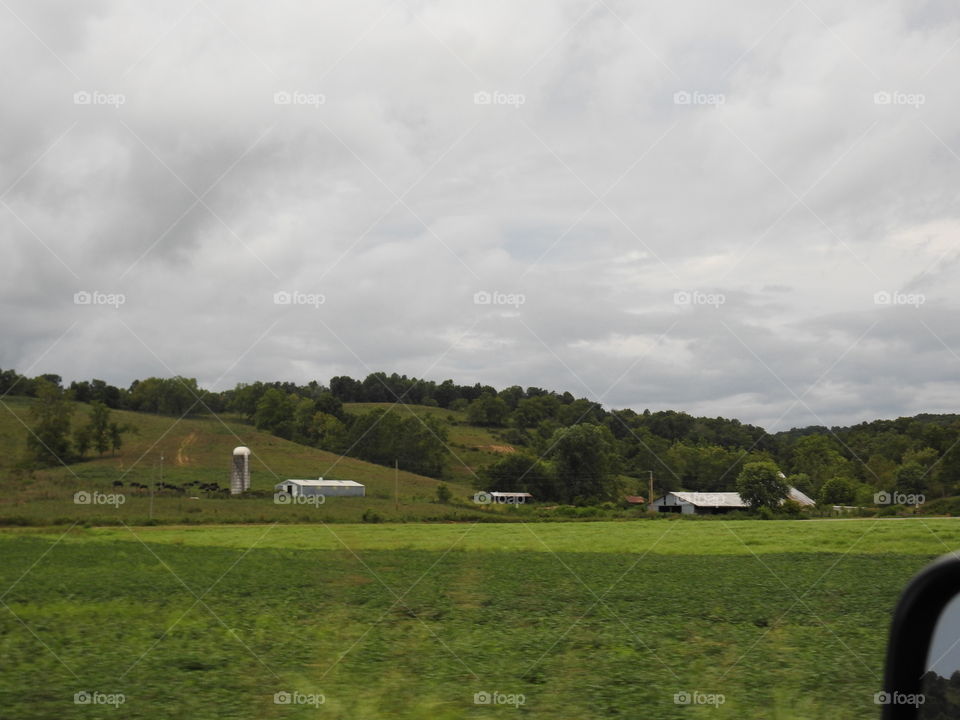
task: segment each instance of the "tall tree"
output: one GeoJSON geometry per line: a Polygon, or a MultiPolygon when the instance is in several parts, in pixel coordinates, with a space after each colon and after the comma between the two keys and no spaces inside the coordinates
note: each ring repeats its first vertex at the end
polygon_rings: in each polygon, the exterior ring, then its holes
{"type": "Polygon", "coordinates": [[[743,500],[754,509],[765,507],[772,509],[777,509],[783,500],[788,497],[789,489],[785,481],[781,478],[779,469],[776,464],[770,461],[746,463],[737,480],[737,491],[743,500]]]}
{"type": "Polygon", "coordinates": [[[536,501],[564,501],[565,497],[559,491],[552,469],[545,463],[534,457],[521,453],[510,453],[491,465],[481,470],[480,478],[483,483],[483,489],[507,492],[530,492],[536,501]]]}
{"type": "Polygon", "coordinates": [[[614,475],[616,468],[616,460],[609,432],[606,428],[587,423],[557,430],[552,435],[550,456],[554,461],[557,479],[565,501],[580,504],[586,504],[614,498],[615,493],[614,475]]]}
{"type": "Polygon", "coordinates": [[[289,396],[277,388],[269,388],[260,398],[256,405],[255,424],[258,429],[265,430],[285,439],[292,439],[294,431],[295,396],[289,396]]]}
{"type": "Polygon", "coordinates": [[[99,455],[103,455],[111,446],[110,425],[110,411],[102,402],[92,402],[89,420],[89,436],[93,447],[99,455]]]}
{"type": "Polygon", "coordinates": [[[70,435],[73,408],[69,396],[59,385],[42,378],[34,380],[36,394],[38,401],[31,407],[30,416],[34,422],[26,439],[26,459],[28,464],[46,466],[69,462],[72,458],[72,445],[70,435]]]}

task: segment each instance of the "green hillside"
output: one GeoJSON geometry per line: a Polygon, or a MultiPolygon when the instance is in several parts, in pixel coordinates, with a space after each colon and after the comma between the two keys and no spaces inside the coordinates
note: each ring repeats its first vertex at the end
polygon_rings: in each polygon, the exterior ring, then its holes
{"type": "Polygon", "coordinates": [[[476,476],[481,468],[496,462],[505,453],[515,452],[515,448],[498,437],[499,431],[469,424],[465,412],[421,405],[386,403],[345,403],[343,407],[346,412],[356,414],[377,409],[385,409],[405,415],[432,416],[444,424],[449,434],[447,444],[450,455],[448,465],[452,477],[458,482],[473,486],[476,476]]]}
{"type": "MultiPolygon", "coordinates": [[[[114,482],[122,482],[128,499],[120,510],[127,515],[141,511],[148,498],[131,489],[131,483],[148,484],[162,479],[165,483],[181,486],[193,482],[229,486],[229,470],[233,447],[244,444],[251,449],[252,490],[267,494],[279,481],[292,477],[305,478],[322,477],[358,481],[366,486],[367,498],[340,499],[316,510],[339,519],[359,520],[363,510],[371,509],[391,517],[398,514],[394,509],[395,474],[393,469],[290,442],[257,430],[233,415],[178,418],[116,410],[111,417],[136,428],[135,432],[124,435],[124,447],[115,455],[94,456],[65,467],[38,470],[27,475],[16,470],[16,464],[22,453],[33,398],[7,397],[0,410],[0,518],[20,517],[31,518],[51,512],[41,503],[69,501],[77,490],[113,491],[114,482]]],[[[227,520],[235,514],[238,521],[282,520],[291,514],[291,508],[274,507],[271,497],[244,499],[213,497],[189,487],[183,495],[154,497],[154,518],[173,519],[170,514],[189,512],[195,520],[220,512],[219,520],[227,520]],[[190,496],[200,497],[203,502],[183,508],[190,496]]],[[[440,512],[443,507],[432,503],[439,482],[432,478],[401,471],[397,474],[401,507],[398,513],[411,512],[420,515],[440,512]]],[[[90,406],[75,402],[74,426],[85,423],[90,406]]],[[[451,482],[454,497],[464,498],[474,490],[469,483],[451,482]]],[[[72,516],[77,506],[63,507],[63,516],[72,516]]]]}

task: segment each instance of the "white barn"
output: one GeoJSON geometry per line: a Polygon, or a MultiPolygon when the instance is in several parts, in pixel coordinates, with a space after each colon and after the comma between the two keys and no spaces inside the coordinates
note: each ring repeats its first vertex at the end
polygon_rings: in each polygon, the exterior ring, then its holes
{"type": "MultiPolygon", "coordinates": [[[[671,512],[685,514],[715,514],[748,509],[748,505],[737,492],[694,492],[674,491],[658,498],[651,503],[650,508],[657,512],[671,512]]],[[[814,501],[800,491],[790,486],[788,498],[795,501],[806,508],[815,505],[814,501]]]]}
{"type": "Polygon", "coordinates": [[[669,512],[685,514],[701,514],[718,513],[748,509],[747,505],[737,492],[719,492],[711,493],[674,491],[655,499],[650,506],[655,511],[664,513],[669,512]]]}
{"type": "Polygon", "coordinates": [[[275,492],[288,494],[292,496],[317,496],[321,495],[327,497],[365,497],[365,485],[356,482],[347,480],[326,480],[322,478],[316,479],[288,479],[275,485],[275,492]]]}

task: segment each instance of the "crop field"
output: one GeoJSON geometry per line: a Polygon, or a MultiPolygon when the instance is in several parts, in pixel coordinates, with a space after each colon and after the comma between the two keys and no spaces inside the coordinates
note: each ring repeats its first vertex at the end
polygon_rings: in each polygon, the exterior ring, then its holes
{"type": "Polygon", "coordinates": [[[179,527],[19,528],[0,531],[0,658],[0,702],[3,718],[593,718],[874,718],[890,612],[903,585],[931,559],[960,545],[960,523],[946,519],[832,521],[663,521],[588,523],[179,527]]]}

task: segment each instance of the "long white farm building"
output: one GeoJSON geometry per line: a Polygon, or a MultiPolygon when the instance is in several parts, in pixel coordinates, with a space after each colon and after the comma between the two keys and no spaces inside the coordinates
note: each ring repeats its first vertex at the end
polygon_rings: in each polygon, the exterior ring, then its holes
{"type": "Polygon", "coordinates": [[[329,480],[322,478],[316,479],[289,479],[275,484],[275,492],[288,494],[292,496],[317,496],[322,495],[326,497],[365,497],[365,486],[354,481],[344,480],[329,480]]]}
{"type": "MultiPolygon", "coordinates": [[[[737,492],[695,492],[673,491],[658,498],[651,503],[651,509],[660,512],[672,512],[686,514],[714,514],[747,509],[748,505],[737,492]]],[[[814,501],[796,488],[790,486],[788,498],[797,502],[802,506],[814,506],[814,501]]]]}

